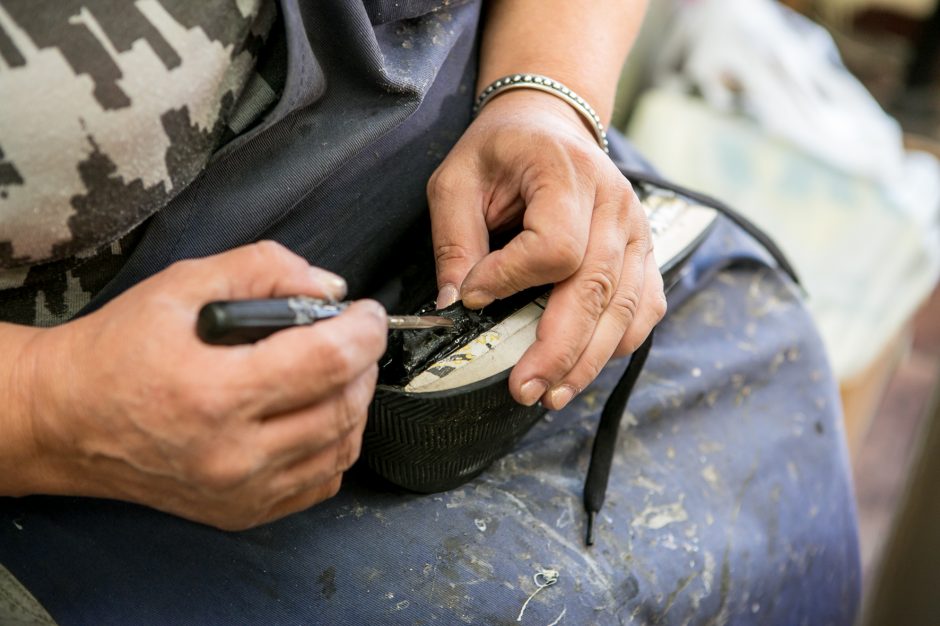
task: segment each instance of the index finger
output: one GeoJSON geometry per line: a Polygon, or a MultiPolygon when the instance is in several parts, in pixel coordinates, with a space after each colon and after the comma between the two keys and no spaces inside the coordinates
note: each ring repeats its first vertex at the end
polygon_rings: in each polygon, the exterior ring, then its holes
{"type": "Polygon", "coordinates": [[[370,300],[356,301],[339,316],[307,326],[282,330],[250,346],[239,346],[241,353],[233,375],[260,392],[255,394],[258,415],[263,417],[309,406],[336,393],[339,389],[358,377],[379,359],[385,350],[387,338],[387,317],[381,304],[370,300]]]}
{"type": "Polygon", "coordinates": [[[458,299],[459,288],[470,270],[489,250],[488,230],[482,205],[482,194],[474,176],[455,176],[439,170],[430,180],[428,186],[428,198],[439,295],[437,301],[438,309],[448,306],[458,299]]]}
{"type": "Polygon", "coordinates": [[[187,301],[199,301],[280,297],[302,295],[342,299],[346,292],[346,283],[341,277],[322,269],[313,267],[302,257],[294,253],[284,246],[274,241],[261,241],[208,257],[178,262],[169,268],[163,275],[173,283],[173,291],[185,297],[187,301]],[[187,280],[178,280],[178,274],[185,274],[187,280]]]}
{"type": "Polygon", "coordinates": [[[562,281],[571,276],[580,266],[587,247],[590,224],[590,212],[594,204],[594,197],[582,197],[577,188],[560,183],[539,184],[528,199],[523,221],[523,230],[504,247],[487,255],[474,266],[463,283],[461,290],[462,299],[467,307],[477,309],[485,307],[494,300],[504,298],[530,287],[562,281]]]}

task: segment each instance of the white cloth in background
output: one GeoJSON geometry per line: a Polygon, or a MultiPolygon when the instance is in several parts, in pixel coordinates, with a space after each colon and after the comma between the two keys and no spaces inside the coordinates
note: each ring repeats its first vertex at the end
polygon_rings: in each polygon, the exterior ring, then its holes
{"type": "Polygon", "coordinates": [[[772,138],[751,120],[717,111],[700,99],[666,90],[652,90],[641,96],[628,129],[628,137],[667,177],[722,198],[770,233],[792,261],[808,293],[810,309],[822,335],[837,378],[845,382],[864,370],[905,324],[936,285],[940,270],[936,247],[926,245],[923,228],[907,214],[888,208],[882,192],[873,182],[835,169],[786,141],[772,138]]]}
{"type": "Polygon", "coordinates": [[[720,111],[741,113],[758,122],[769,134],[784,139],[846,174],[871,180],[881,189],[890,208],[906,212],[922,227],[940,256],[940,241],[936,224],[940,210],[940,167],[932,154],[904,151],[902,130],[896,121],[885,113],[862,85],[843,66],[833,40],[823,28],[771,0],[694,0],[682,4],[673,27],[667,34],[654,70],[654,82],[661,87],[700,94],[710,106],[720,111]]]}

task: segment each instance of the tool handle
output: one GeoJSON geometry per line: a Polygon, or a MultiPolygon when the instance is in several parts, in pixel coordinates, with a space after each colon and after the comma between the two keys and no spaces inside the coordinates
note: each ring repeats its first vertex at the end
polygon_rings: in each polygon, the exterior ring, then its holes
{"type": "Polygon", "coordinates": [[[252,343],[267,337],[277,331],[296,326],[308,325],[320,320],[332,318],[340,314],[349,304],[344,302],[337,303],[306,297],[296,297],[279,299],[263,299],[211,302],[203,306],[198,315],[196,327],[198,337],[207,344],[216,345],[232,345],[252,343]]]}

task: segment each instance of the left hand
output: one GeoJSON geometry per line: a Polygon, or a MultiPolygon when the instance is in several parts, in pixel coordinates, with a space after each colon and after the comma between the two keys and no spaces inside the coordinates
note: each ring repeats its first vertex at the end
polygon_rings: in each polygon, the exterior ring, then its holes
{"type": "Polygon", "coordinates": [[[468,308],[478,309],[529,287],[551,283],[555,285],[537,331],[537,339],[514,368],[509,383],[514,399],[528,406],[541,399],[547,408],[559,410],[592,381],[611,357],[633,353],[667,311],[662,279],[653,255],[651,235],[645,213],[629,182],[596,144],[589,129],[570,106],[551,95],[529,90],[515,90],[495,97],[483,109],[429,181],[428,192],[439,291],[439,308],[461,298],[468,308]],[[521,223],[523,230],[502,249],[490,252],[488,232],[521,223]]]}

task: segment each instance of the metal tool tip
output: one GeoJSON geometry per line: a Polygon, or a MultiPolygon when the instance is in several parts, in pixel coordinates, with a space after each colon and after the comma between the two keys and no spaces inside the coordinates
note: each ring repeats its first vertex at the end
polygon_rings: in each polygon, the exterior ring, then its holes
{"type": "Polygon", "coordinates": [[[422,329],[445,328],[453,327],[454,323],[452,320],[439,316],[393,316],[388,316],[388,324],[390,329],[422,329]]]}
{"type": "Polygon", "coordinates": [[[440,316],[423,316],[427,321],[432,322],[439,327],[445,328],[449,328],[454,326],[454,321],[448,318],[440,316]]]}

